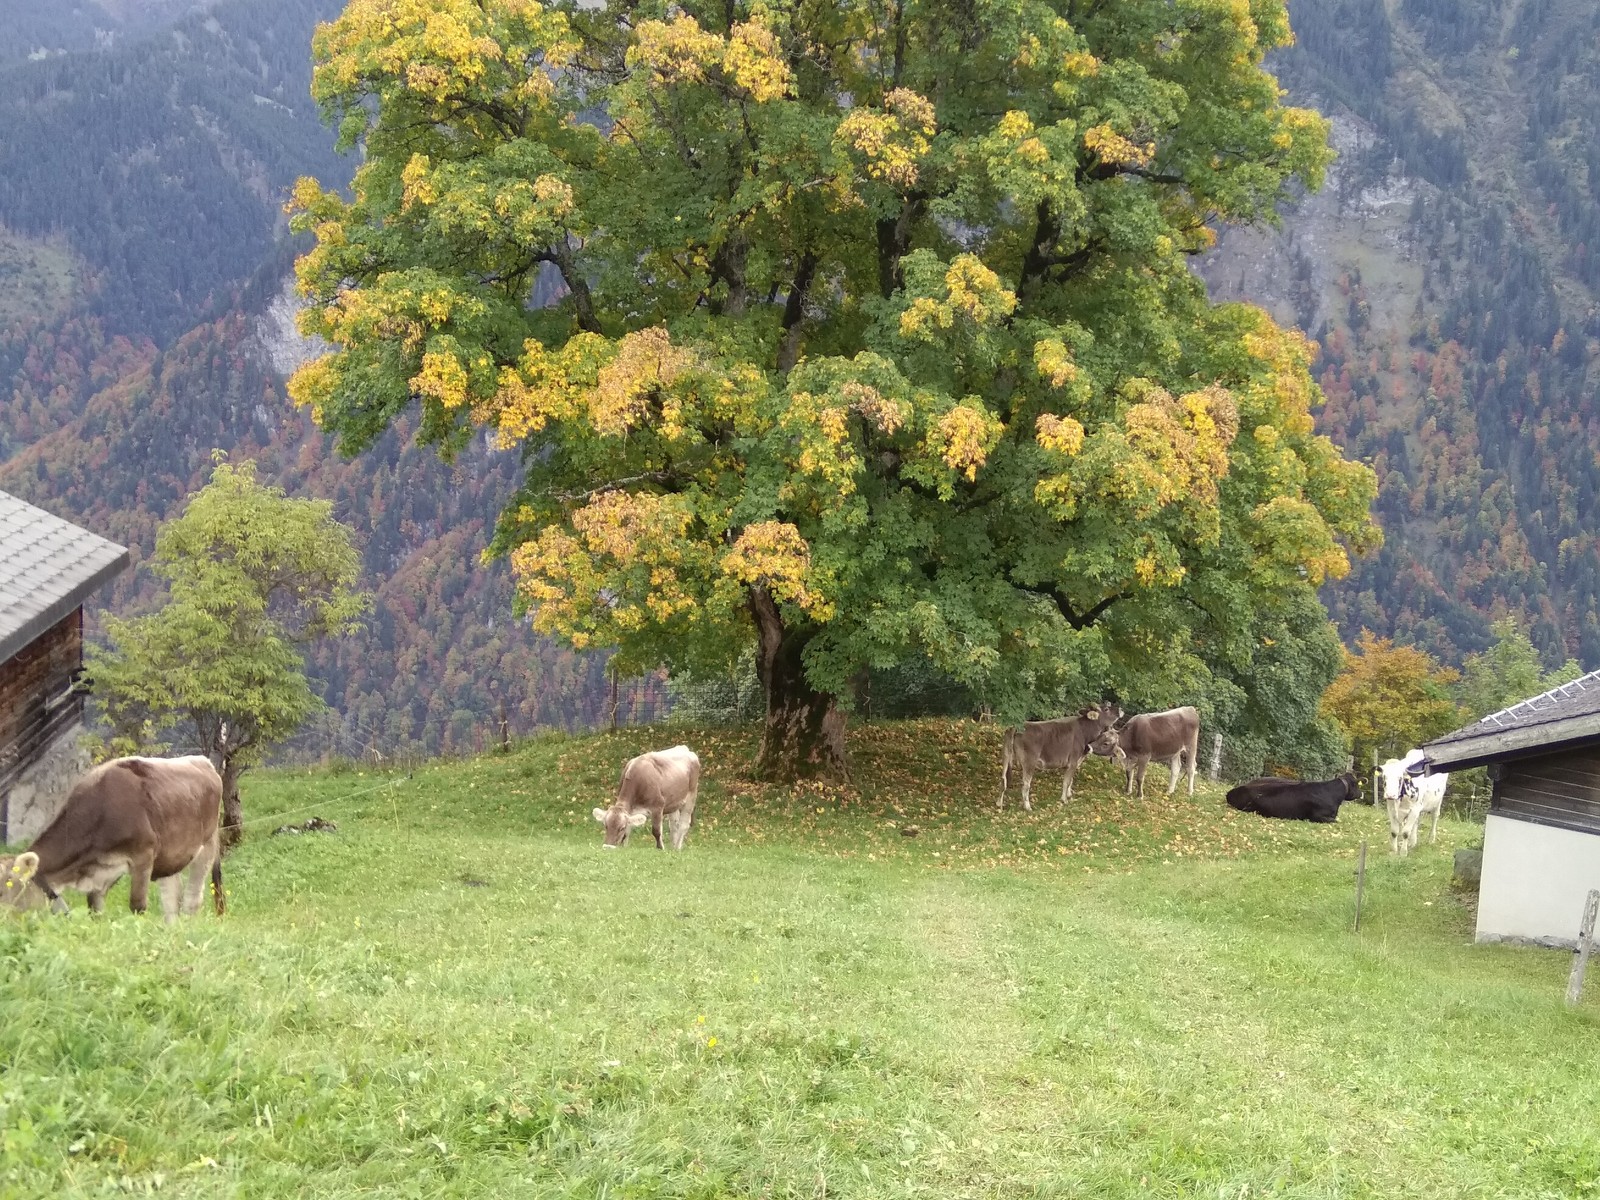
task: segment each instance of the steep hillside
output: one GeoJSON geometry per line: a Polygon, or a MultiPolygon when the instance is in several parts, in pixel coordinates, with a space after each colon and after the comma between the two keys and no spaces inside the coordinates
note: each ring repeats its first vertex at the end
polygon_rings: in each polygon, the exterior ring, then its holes
{"type": "Polygon", "coordinates": [[[1491,617],[1506,611],[1524,614],[1548,663],[1576,653],[1588,668],[1600,665],[1600,544],[1594,531],[1600,438],[1593,365],[1600,352],[1600,216],[1589,183],[1600,164],[1600,10],[1578,0],[1297,0],[1291,5],[1300,43],[1277,67],[1296,97],[1334,115],[1341,159],[1324,192],[1298,206],[1281,232],[1249,230],[1227,234],[1202,268],[1217,295],[1254,300],[1307,329],[1323,345],[1324,429],[1379,470],[1386,547],[1324,596],[1348,638],[1363,626],[1419,643],[1452,661],[1486,646],[1491,617]]]}
{"type": "Polygon", "coordinates": [[[87,4],[58,10],[37,3],[23,7],[57,13],[0,27],[0,227],[17,236],[69,247],[82,267],[83,297],[110,329],[168,340],[231,303],[232,293],[257,271],[283,229],[282,201],[295,178],[305,173],[336,182],[348,177],[349,161],[338,156],[309,96],[309,44],[314,23],[338,13],[339,0],[226,0],[166,24],[157,19],[195,5],[104,5],[126,14],[120,21],[87,4]],[[94,37],[86,49],[78,33],[86,23],[94,37]],[[67,52],[51,54],[35,43],[38,38],[67,52]],[[58,33],[34,30],[43,21],[58,33]]]}
{"type": "MultiPolygon", "coordinates": [[[[0,0],[0,359],[0,486],[128,543],[139,561],[152,549],[157,528],[208,475],[214,448],[259,459],[263,475],[296,493],[329,497],[363,540],[369,586],[379,593],[373,623],[363,635],[320,648],[312,666],[337,716],[306,749],[469,749],[496,732],[502,707],[512,731],[601,723],[608,703],[603,664],[540,641],[511,618],[509,576],[478,564],[486,529],[514,482],[516,461],[476,447],[453,467],[409,446],[400,432],[354,464],[340,461],[283,394],[282,377],[306,351],[296,340],[284,280],[293,257],[280,209],[290,183],[304,173],[335,182],[350,172],[309,98],[310,40],[315,23],[338,12],[340,0],[106,0],[54,6],[27,0],[0,0]]],[[[156,581],[137,570],[118,583],[112,604],[128,612],[154,602],[156,581]]],[[[622,702],[650,714],[652,695],[623,693],[622,702]]]]}
{"type": "MultiPolygon", "coordinates": [[[[572,653],[535,637],[512,616],[509,573],[479,563],[489,525],[515,484],[517,458],[476,445],[451,466],[411,444],[407,430],[397,430],[356,462],[345,462],[289,403],[261,345],[262,324],[236,314],[198,328],[161,353],[117,339],[95,341],[93,325],[83,323],[82,345],[99,353],[81,365],[61,346],[51,358],[62,383],[51,392],[90,391],[79,410],[0,465],[0,487],[76,519],[135,548],[136,565],[150,554],[159,523],[208,477],[215,448],[258,460],[263,476],[296,494],[328,497],[361,539],[368,584],[378,593],[373,619],[365,633],[318,647],[312,664],[324,695],[340,714],[341,747],[438,751],[473,749],[494,733],[502,704],[513,732],[541,727],[588,728],[602,723],[607,699],[603,659],[572,653]]],[[[131,612],[154,602],[159,588],[148,572],[137,568],[118,581],[112,607],[131,612]]],[[[644,707],[623,717],[655,715],[650,696],[629,693],[624,701],[644,707]]]]}

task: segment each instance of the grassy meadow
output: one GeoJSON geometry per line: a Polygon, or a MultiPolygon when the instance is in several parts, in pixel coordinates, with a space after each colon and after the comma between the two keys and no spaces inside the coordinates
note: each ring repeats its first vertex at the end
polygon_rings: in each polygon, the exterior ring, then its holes
{"type": "Polygon", "coordinates": [[[1449,889],[1451,851],[1479,833],[1451,819],[1407,861],[1390,860],[1381,810],[1352,805],[1334,827],[1271,823],[1226,809],[1215,787],[1195,797],[1123,799],[1107,763],[1092,763],[1079,798],[1062,808],[1057,775],[1037,780],[1035,811],[994,813],[998,730],[926,721],[853,729],[854,784],[769,788],[747,778],[753,733],[650,731],[529,742],[506,755],[432,765],[407,778],[354,770],[262,773],[245,781],[250,838],[227,862],[230,911],[165,925],[129,916],[120,884],[105,916],[0,920],[0,1196],[74,1197],[126,1191],[180,1196],[629,1197],[1581,1197],[1600,1193],[1600,988],[1573,1012],[1562,1006],[1567,954],[1472,945],[1471,905],[1449,889]],[[679,739],[694,745],[707,766],[697,821],[682,855],[657,854],[646,833],[604,855],[590,809],[607,802],[629,754],[679,739]],[[1363,930],[1351,933],[1355,851],[1372,839],[1363,930]],[[338,822],[338,832],[270,837],[271,826],[315,814],[338,822]]]}

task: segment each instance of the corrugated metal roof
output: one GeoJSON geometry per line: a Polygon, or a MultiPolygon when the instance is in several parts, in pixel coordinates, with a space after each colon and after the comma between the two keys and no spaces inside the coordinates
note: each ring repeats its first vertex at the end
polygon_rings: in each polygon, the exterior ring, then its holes
{"type": "Polygon", "coordinates": [[[6,661],[58,622],[127,566],[131,556],[127,549],[0,490],[0,662],[6,661]]]}
{"type": "Polygon", "coordinates": [[[1491,734],[1526,729],[1579,717],[1600,714],[1600,670],[1518,703],[1435,740],[1431,745],[1441,745],[1472,740],[1491,734]]]}

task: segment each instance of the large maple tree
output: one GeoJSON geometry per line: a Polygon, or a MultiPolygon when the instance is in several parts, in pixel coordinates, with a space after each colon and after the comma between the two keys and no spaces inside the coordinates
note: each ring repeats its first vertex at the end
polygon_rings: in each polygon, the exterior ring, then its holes
{"type": "Polygon", "coordinates": [[[617,646],[626,664],[705,668],[753,644],[768,706],[761,767],[783,775],[844,764],[842,697],[861,668],[923,655],[1013,716],[1088,661],[1135,670],[1184,640],[1245,654],[1256,615],[1348,569],[1348,552],[1374,543],[1372,474],[1313,431],[1312,346],[1252,307],[1211,304],[1187,260],[1211,244],[1215,224],[1269,220],[1296,187],[1317,187],[1329,157],[1324,120],[1286,104],[1262,57],[1291,38],[1283,0],[746,0],[537,4],[529,0],[355,0],[316,36],[315,94],[363,159],[348,197],[302,182],[293,218],[316,242],[299,264],[304,329],[332,346],[292,380],[292,393],[353,452],[419,405],[421,437],[450,451],[480,430],[526,455],[526,482],[496,531],[536,627],[582,646],[617,646]]]}

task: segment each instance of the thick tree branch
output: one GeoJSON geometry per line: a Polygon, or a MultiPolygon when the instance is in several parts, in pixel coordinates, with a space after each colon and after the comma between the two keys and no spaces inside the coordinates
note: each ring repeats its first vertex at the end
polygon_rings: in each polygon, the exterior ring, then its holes
{"type": "Polygon", "coordinates": [[[886,300],[903,285],[901,261],[909,251],[913,225],[921,216],[926,207],[927,197],[922,193],[913,193],[905,197],[899,214],[893,218],[881,218],[876,223],[878,255],[878,269],[880,293],[886,300]]]}
{"type": "Polygon", "coordinates": [[[597,495],[621,490],[631,485],[639,483],[653,483],[671,489],[681,484],[681,477],[673,470],[660,470],[614,480],[585,491],[577,492],[550,492],[551,497],[564,503],[570,503],[587,500],[597,495]]]}
{"type": "Polygon", "coordinates": [[[1131,598],[1129,593],[1117,593],[1106,597],[1085,612],[1079,613],[1065,594],[1056,585],[1040,584],[1026,584],[1011,580],[1012,585],[1022,591],[1048,599],[1053,603],[1066,621],[1075,631],[1089,628],[1116,603],[1131,598]]]}
{"type": "Polygon", "coordinates": [[[1036,299],[1045,279],[1046,272],[1057,262],[1053,250],[1060,236],[1060,226],[1048,200],[1041,200],[1037,206],[1035,233],[1030,245],[1023,258],[1016,291],[1020,306],[1027,305],[1036,299]]]}
{"type": "Polygon", "coordinates": [[[586,332],[599,334],[603,332],[594,308],[592,296],[587,281],[577,267],[570,244],[552,245],[545,253],[538,256],[541,260],[553,263],[560,272],[573,299],[576,316],[580,328],[586,332]]]}
{"type": "Polygon", "coordinates": [[[777,366],[780,374],[787,374],[798,361],[806,300],[813,281],[818,263],[816,254],[808,250],[800,258],[786,301],[782,320],[783,338],[779,349],[777,366]]]}

